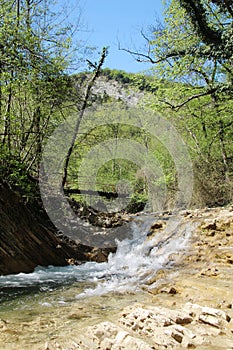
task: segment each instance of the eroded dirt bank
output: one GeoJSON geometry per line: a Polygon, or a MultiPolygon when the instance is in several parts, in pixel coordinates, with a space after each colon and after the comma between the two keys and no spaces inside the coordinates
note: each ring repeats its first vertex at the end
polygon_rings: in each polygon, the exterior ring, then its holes
{"type": "Polygon", "coordinates": [[[104,249],[99,249],[92,246],[90,241],[90,246],[77,243],[71,240],[62,234],[61,235],[51,222],[42,207],[37,202],[29,204],[25,204],[21,196],[17,192],[12,190],[6,183],[0,183],[0,275],[13,274],[24,272],[32,272],[37,265],[46,266],[50,265],[63,266],[74,262],[78,263],[90,260],[99,261],[106,261],[108,255],[110,251],[114,251],[114,248],[104,249]]]}

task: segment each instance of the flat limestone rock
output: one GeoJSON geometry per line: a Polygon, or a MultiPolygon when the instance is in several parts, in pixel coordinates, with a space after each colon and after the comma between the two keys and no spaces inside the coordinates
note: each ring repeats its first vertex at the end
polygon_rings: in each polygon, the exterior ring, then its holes
{"type": "Polygon", "coordinates": [[[144,341],[136,337],[132,336],[126,331],[117,325],[111,322],[106,321],[94,326],[88,327],[85,335],[80,343],[85,350],[85,346],[88,346],[88,349],[97,349],[104,350],[108,349],[115,350],[122,350],[120,349],[129,350],[150,350],[155,349],[144,341]]]}

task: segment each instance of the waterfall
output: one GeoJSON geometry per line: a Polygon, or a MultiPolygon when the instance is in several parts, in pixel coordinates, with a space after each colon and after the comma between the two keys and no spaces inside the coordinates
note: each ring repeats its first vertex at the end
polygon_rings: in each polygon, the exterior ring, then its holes
{"type": "Polygon", "coordinates": [[[133,232],[132,237],[117,242],[117,252],[109,255],[108,261],[103,263],[89,262],[76,266],[56,267],[52,266],[45,268],[37,267],[34,272],[29,274],[21,273],[14,275],[0,276],[0,298],[4,291],[8,292],[14,290],[28,290],[28,288],[36,289],[40,291],[52,290],[54,287],[62,285],[69,285],[75,282],[88,282],[89,287],[84,289],[81,293],[76,295],[78,299],[83,297],[101,295],[111,292],[134,292],[139,291],[156,272],[161,269],[172,269],[175,263],[180,257],[180,255],[185,253],[193,228],[190,223],[183,222],[181,218],[172,218],[168,219],[165,228],[153,235],[147,238],[147,234],[151,225],[156,219],[148,216],[141,216],[131,223],[133,232]]]}
{"type": "Polygon", "coordinates": [[[100,264],[98,264],[98,270],[94,270],[89,276],[96,284],[95,288],[89,288],[84,290],[77,298],[93,295],[101,295],[110,292],[135,292],[140,290],[156,273],[159,269],[171,269],[175,263],[186,250],[193,228],[189,223],[183,224],[180,219],[175,218],[167,223],[167,227],[151,237],[146,237],[151,225],[151,218],[138,223],[132,222],[133,230],[133,238],[121,241],[117,241],[117,251],[109,256],[108,262],[100,264]]]}

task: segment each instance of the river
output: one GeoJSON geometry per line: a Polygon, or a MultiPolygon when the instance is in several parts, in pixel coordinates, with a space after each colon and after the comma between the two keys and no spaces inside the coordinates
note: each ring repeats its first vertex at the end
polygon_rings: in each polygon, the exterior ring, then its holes
{"type": "Polygon", "coordinates": [[[138,301],[147,298],[146,293],[143,293],[143,289],[148,288],[148,281],[161,269],[175,269],[176,262],[185,251],[193,229],[190,225],[181,223],[180,218],[172,218],[167,221],[166,228],[147,238],[148,231],[155,218],[150,216],[144,216],[131,223],[132,227],[132,236],[121,241],[117,241],[117,252],[109,255],[108,262],[102,263],[89,262],[76,266],[58,267],[50,266],[46,268],[42,267],[37,267],[34,272],[27,274],[22,273],[15,275],[0,276],[0,315],[2,332],[0,337],[1,349],[43,349],[42,344],[51,339],[67,339],[67,337],[74,339],[77,332],[77,321],[80,329],[86,325],[93,323],[100,319],[107,319],[124,306],[134,301],[138,301]]]}

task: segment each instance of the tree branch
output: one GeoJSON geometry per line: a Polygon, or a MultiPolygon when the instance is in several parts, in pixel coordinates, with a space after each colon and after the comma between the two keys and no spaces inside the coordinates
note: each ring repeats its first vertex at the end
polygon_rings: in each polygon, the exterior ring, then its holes
{"type": "Polygon", "coordinates": [[[126,52],[132,55],[138,57],[135,59],[139,62],[149,62],[153,64],[156,64],[164,61],[170,58],[181,57],[179,56],[184,56],[188,53],[187,52],[183,50],[176,52],[172,52],[168,53],[162,57],[159,58],[155,60],[149,54],[150,54],[150,50],[148,50],[148,54],[145,54],[139,52],[133,51],[129,49],[122,48],[119,42],[118,47],[118,49],[126,52]]]}
{"type": "Polygon", "coordinates": [[[161,102],[166,104],[173,110],[177,111],[185,105],[191,101],[200,97],[207,96],[207,95],[211,95],[217,91],[218,89],[219,88],[215,88],[208,90],[208,91],[197,94],[195,94],[189,97],[189,98],[177,105],[174,105],[167,101],[163,100],[158,100],[161,102]]]}
{"type": "Polygon", "coordinates": [[[217,46],[218,46],[223,43],[222,42],[221,33],[217,30],[212,29],[207,17],[206,11],[203,5],[200,0],[179,0],[179,2],[182,8],[184,8],[191,20],[198,34],[203,41],[203,42],[207,44],[211,44],[216,47],[217,46]]]}
{"type": "Polygon", "coordinates": [[[149,62],[153,64],[159,63],[156,60],[152,59],[152,57],[147,54],[144,54],[139,52],[133,51],[129,49],[122,48],[120,45],[120,43],[118,43],[118,48],[119,50],[124,51],[130,54],[135,57],[136,56],[137,56],[136,61],[141,62],[149,62]]]}
{"type": "Polygon", "coordinates": [[[213,3],[217,4],[220,8],[223,8],[224,5],[230,15],[233,17],[232,1],[233,0],[212,0],[212,4],[213,3]]]}

